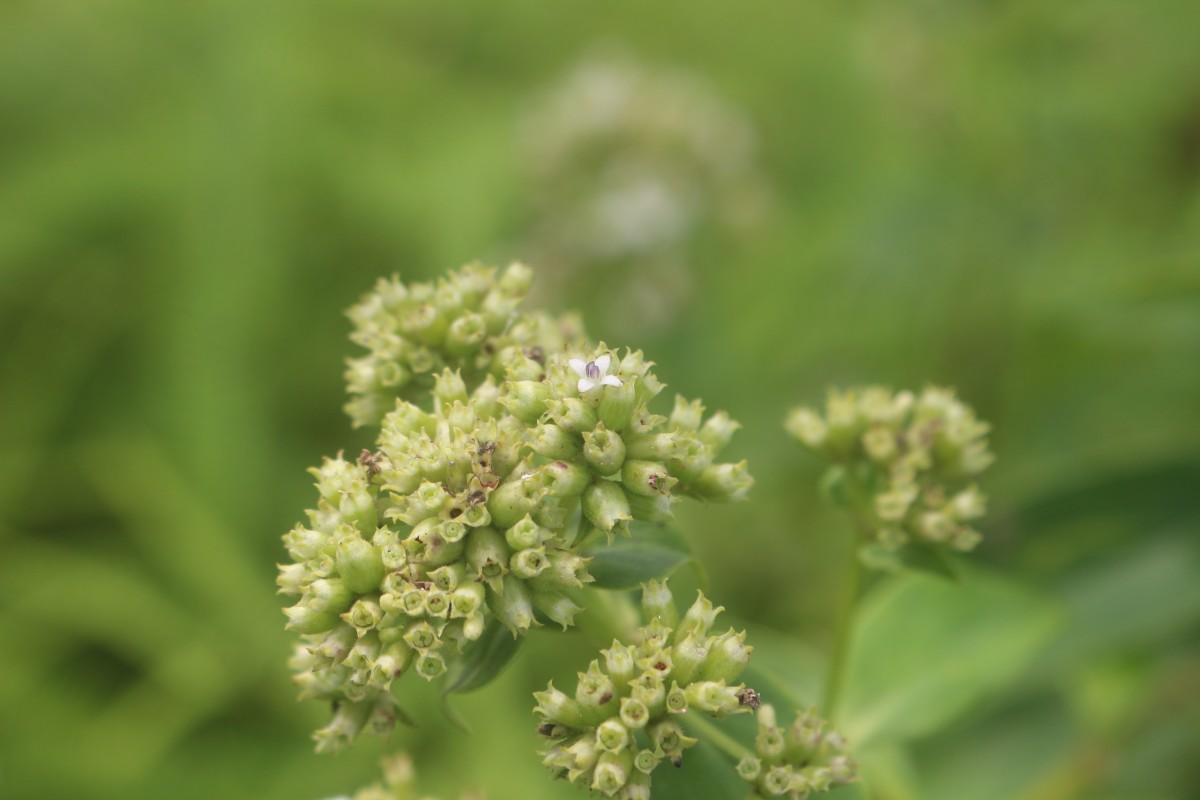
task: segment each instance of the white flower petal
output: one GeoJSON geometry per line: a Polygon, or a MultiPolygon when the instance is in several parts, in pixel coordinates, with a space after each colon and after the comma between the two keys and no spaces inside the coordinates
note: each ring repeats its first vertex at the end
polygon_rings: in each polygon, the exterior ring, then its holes
{"type": "Polygon", "coordinates": [[[578,392],[583,393],[595,387],[597,384],[593,381],[585,377],[581,377],[578,382],[578,392]]]}
{"type": "Polygon", "coordinates": [[[611,375],[607,375],[599,382],[603,385],[618,387],[623,385],[622,381],[618,377],[611,375]]]}
{"type": "Polygon", "coordinates": [[[596,358],[594,362],[602,374],[606,374],[608,372],[611,361],[610,355],[606,353],[596,358]]]}
{"type": "Polygon", "coordinates": [[[581,359],[576,358],[568,360],[568,363],[572,370],[576,372],[581,378],[586,377],[586,362],[581,359]]]}

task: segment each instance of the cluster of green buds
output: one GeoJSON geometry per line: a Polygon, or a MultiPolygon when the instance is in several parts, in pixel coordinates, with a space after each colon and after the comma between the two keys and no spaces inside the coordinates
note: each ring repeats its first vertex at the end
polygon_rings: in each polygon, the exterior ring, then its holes
{"type": "MultiPolygon", "coordinates": [[[[415,773],[411,758],[403,752],[384,758],[381,762],[384,778],[383,782],[377,782],[359,790],[352,796],[345,795],[328,799],[331,800],[414,800],[418,797],[415,786],[415,773]]],[[[474,793],[463,794],[463,800],[481,800],[481,795],[474,793]]],[[[436,800],[427,795],[420,800],[436,800]]]]}
{"type": "Polygon", "coordinates": [[[556,319],[544,314],[517,314],[518,309],[531,287],[533,273],[527,266],[515,262],[497,277],[495,271],[478,264],[467,265],[435,283],[402,283],[397,276],[382,280],[347,313],[355,327],[350,340],[370,351],[366,356],[348,360],[345,376],[351,398],[345,407],[355,427],[377,424],[393,407],[397,396],[416,401],[428,395],[436,376],[446,369],[458,370],[470,385],[490,374],[503,375],[505,363],[519,354],[538,361],[541,353],[559,350],[567,343],[584,340],[578,319],[568,316],[556,319]]]}
{"type": "Polygon", "coordinates": [[[534,102],[523,119],[521,162],[528,176],[531,211],[525,251],[539,261],[557,265],[544,288],[555,294],[586,292],[605,318],[625,330],[642,331],[671,324],[694,289],[694,273],[688,262],[687,246],[702,230],[741,234],[763,218],[770,202],[766,179],[757,164],[755,129],[746,114],[717,93],[701,76],[641,62],[628,55],[612,51],[589,53],[534,102]]]}
{"type": "Polygon", "coordinates": [[[289,628],[302,636],[291,663],[303,696],[333,702],[334,720],[316,734],[319,750],[337,750],[365,730],[386,734],[398,716],[390,685],[407,670],[433,681],[491,627],[503,626],[516,637],[547,620],[567,628],[578,610],[571,593],[592,581],[582,550],[597,540],[630,533],[631,520],[659,523],[671,519],[673,501],[682,496],[717,501],[742,499],[752,482],[744,463],[721,463],[716,458],[738,426],[722,412],[705,419],[700,403],[678,400],[670,417],[652,414],[646,405],[663,389],[640,352],[628,352],[619,361],[608,348],[552,341],[565,329],[518,312],[508,304],[528,282],[525,267],[512,267],[501,276],[472,265],[434,286],[383,281],[354,311],[359,334],[369,330],[398,345],[386,358],[375,352],[371,363],[400,365],[405,380],[363,392],[352,361],[350,413],[359,424],[370,422],[380,401],[373,392],[390,391],[389,410],[380,417],[376,444],[353,461],[337,456],[314,470],[319,499],[307,520],[283,537],[292,562],[279,567],[279,590],[298,599],[286,611],[289,628]],[[449,336],[461,319],[481,319],[483,336],[469,348],[449,336]],[[418,346],[412,316],[439,318],[440,339],[427,330],[418,346]],[[429,386],[425,405],[394,395],[401,388],[412,389],[429,386]],[[434,373],[412,369],[414,352],[443,367],[434,373]]]}
{"type": "Polygon", "coordinates": [[[579,676],[573,697],[550,685],[534,695],[538,704],[534,711],[543,719],[537,730],[549,741],[542,761],[554,775],[604,795],[629,800],[644,800],[650,797],[651,773],[664,759],[679,767],[685,750],[698,741],[686,735],[680,721],[689,711],[719,717],[749,711],[759,705],[757,692],[735,682],[749,660],[751,649],[745,642],[745,632],[709,633],[720,610],[701,594],[681,618],[666,584],[652,581],[643,586],[643,610],[647,622],[629,645],[616,641],[595,660],[579,676]]]}
{"type": "Polygon", "coordinates": [[[777,725],[775,710],[770,704],[762,704],[757,711],[757,732],[754,755],[743,758],[737,767],[738,774],[753,787],[748,800],[761,800],[771,797],[787,797],[791,800],[802,800],[814,794],[855,780],[856,764],[847,754],[845,740],[835,732],[826,730],[826,722],[813,710],[799,712],[794,723],[785,730],[777,725]]]}
{"type": "Polygon", "coordinates": [[[982,537],[969,524],[985,512],[985,497],[972,481],[994,460],[987,443],[988,424],[977,419],[972,409],[957,399],[952,390],[928,387],[918,395],[905,391],[894,393],[878,386],[829,392],[824,415],[810,408],[794,408],[786,422],[786,429],[802,444],[835,464],[827,482],[853,508],[865,528],[869,529],[883,546],[894,549],[911,542],[963,551],[972,550],[982,537]]]}

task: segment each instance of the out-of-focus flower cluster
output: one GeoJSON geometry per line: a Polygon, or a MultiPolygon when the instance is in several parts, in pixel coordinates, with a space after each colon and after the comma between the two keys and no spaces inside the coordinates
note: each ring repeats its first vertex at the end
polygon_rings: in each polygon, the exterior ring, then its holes
{"type": "Polygon", "coordinates": [[[782,730],[777,724],[775,710],[770,704],[763,704],[757,711],[757,733],[754,755],[745,757],[737,766],[738,774],[753,787],[749,800],[786,796],[791,800],[799,800],[855,780],[856,765],[846,752],[846,742],[838,733],[826,730],[826,722],[812,710],[799,712],[791,727],[782,730]]]}
{"type": "Polygon", "coordinates": [[[319,750],[336,750],[365,730],[387,733],[398,715],[389,687],[410,669],[429,681],[439,676],[490,626],[504,625],[515,637],[546,620],[568,627],[578,609],[571,593],[592,580],[579,549],[594,539],[629,534],[630,521],[665,522],[679,496],[718,501],[742,499],[752,482],[744,465],[716,460],[738,425],[721,412],[704,419],[701,404],[678,399],[669,418],[651,413],[646,404],[664,389],[639,351],[619,358],[603,345],[589,347],[545,318],[517,313],[515,304],[528,281],[528,269],[516,265],[502,274],[470,266],[433,285],[384,281],[354,309],[357,340],[392,343],[392,349],[373,349],[370,371],[353,361],[350,369],[351,414],[358,424],[370,423],[390,391],[374,448],[351,461],[337,456],[316,469],[318,504],[283,540],[292,562],[280,566],[278,585],[297,602],[286,610],[289,628],[301,635],[291,662],[303,696],[333,702],[334,720],[316,734],[319,750]],[[480,327],[468,348],[449,344],[457,323],[477,315],[480,327]],[[358,377],[390,367],[404,380],[364,388],[358,377]],[[418,335],[413,318],[438,320],[444,336],[418,335]],[[425,406],[394,395],[428,386],[425,406]],[[413,367],[416,352],[428,368],[413,367]]]}
{"type": "MultiPolygon", "coordinates": [[[[413,800],[417,797],[415,785],[415,775],[411,759],[404,753],[398,753],[392,756],[384,758],[381,763],[384,775],[384,782],[377,782],[359,790],[352,796],[342,796],[328,799],[332,800],[413,800]]],[[[462,795],[462,800],[481,800],[482,795],[473,792],[462,795]]],[[[420,800],[437,800],[434,798],[425,796],[420,800]]]]}
{"type": "Polygon", "coordinates": [[[985,497],[971,481],[994,460],[987,443],[988,424],[977,419],[972,409],[957,399],[951,389],[926,388],[918,395],[905,391],[895,393],[882,387],[869,387],[829,392],[824,414],[809,408],[794,408],[786,422],[786,429],[805,446],[837,465],[837,481],[851,506],[884,546],[895,549],[911,541],[966,551],[977,545],[981,535],[969,525],[985,512],[985,497]]]}
{"type": "Polygon", "coordinates": [[[578,290],[581,284],[621,323],[642,327],[667,321],[692,287],[684,245],[705,225],[739,230],[758,219],[767,205],[765,183],[755,165],[755,132],[746,115],[723,100],[699,75],[647,66],[620,52],[609,51],[592,53],[566,74],[526,115],[522,128],[523,151],[535,203],[533,228],[527,245],[538,259],[557,266],[554,278],[578,290]],[[619,296],[605,296],[604,286],[621,287],[619,296]]]}
{"type": "Polygon", "coordinates": [[[735,682],[749,660],[751,649],[745,642],[745,632],[709,633],[721,608],[715,607],[701,594],[681,618],[666,584],[653,581],[643,586],[643,609],[647,622],[629,645],[616,641],[588,669],[580,673],[573,697],[549,685],[546,691],[535,693],[536,713],[543,719],[538,730],[549,742],[542,761],[554,775],[604,795],[629,800],[644,800],[650,797],[651,772],[664,760],[680,765],[685,750],[697,742],[686,735],[679,721],[688,711],[721,717],[758,707],[758,694],[735,682]]]}

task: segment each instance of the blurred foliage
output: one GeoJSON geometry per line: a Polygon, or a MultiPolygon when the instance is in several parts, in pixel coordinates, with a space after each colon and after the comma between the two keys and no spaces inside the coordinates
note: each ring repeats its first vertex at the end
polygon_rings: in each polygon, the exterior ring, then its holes
{"type": "MultiPolygon", "coordinates": [[[[849,695],[866,701],[910,673],[931,701],[888,695],[890,716],[919,701],[930,723],[892,730],[861,754],[867,785],[877,798],[1186,798],[1200,790],[1200,615],[1200,125],[1200,7],[1180,0],[1074,3],[929,0],[848,4],[618,4],[309,2],[6,0],[0,7],[0,637],[0,797],[315,799],[373,780],[380,748],[317,759],[306,736],[321,713],[294,702],[273,578],[280,536],[312,498],[306,466],[362,443],[341,415],[346,307],[382,273],[422,279],[474,258],[518,258],[540,219],[517,131],[529,108],[599,40],[615,41],[648,66],[687,72],[751,121],[772,200],[750,237],[702,226],[684,243],[690,295],[670,326],[646,325],[640,341],[666,381],[745,423],[733,445],[760,482],[747,505],[683,511],[681,527],[711,575],[711,595],[750,624],[765,683],[812,703],[850,541],[836,515],[817,502],[818,465],[780,434],[784,410],[835,383],[952,384],[994,427],[986,539],[955,613],[887,622],[892,602],[920,606],[944,591],[894,578],[875,587],[864,611],[859,652],[879,654],[849,695]],[[931,673],[950,653],[983,676],[931,673]],[[932,661],[911,661],[917,641],[932,661]]],[[[548,784],[534,754],[530,692],[585,666],[571,640],[539,632],[495,685],[453,701],[475,732],[469,738],[445,722],[436,690],[409,685],[406,705],[423,726],[392,741],[412,752],[426,790],[448,797],[478,785],[495,797],[575,797],[570,787],[548,784]]],[[[593,311],[598,274],[562,284],[552,305],[593,311]]],[[[614,346],[626,344],[621,327],[593,312],[588,329],[614,346]]]]}

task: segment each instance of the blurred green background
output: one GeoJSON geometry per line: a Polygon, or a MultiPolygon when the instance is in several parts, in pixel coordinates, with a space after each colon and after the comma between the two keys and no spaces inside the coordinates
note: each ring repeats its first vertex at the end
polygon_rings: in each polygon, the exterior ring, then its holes
{"type": "MultiPolygon", "coordinates": [[[[820,466],[780,433],[788,406],[819,401],[831,383],[950,384],[994,426],[985,544],[973,559],[987,573],[1008,573],[1058,619],[1058,627],[990,689],[878,758],[895,762],[879,798],[1185,799],[1200,786],[1200,308],[1200,6],[1181,0],[1058,2],[666,3],[314,2],[0,1],[0,798],[318,798],[372,781],[384,744],[369,740],[339,758],[313,756],[308,736],[325,710],[295,703],[273,574],[282,535],[315,499],[305,467],[368,441],[343,418],[342,359],[353,353],[342,311],[384,273],[422,280],[477,257],[496,263],[542,255],[550,308],[580,308],[596,338],[643,347],[670,386],[744,422],[732,455],[748,458],[759,483],[746,505],[681,510],[681,523],[712,576],[712,595],[738,617],[825,651],[846,555],[846,531],[814,490],[820,466]],[[598,46],[650,69],[682,73],[753,131],[754,219],[726,225],[716,196],[669,248],[606,259],[537,243],[559,191],[530,165],[530,114],[598,46]],[[629,321],[607,312],[613,299],[664,272],[687,287],[660,317],[629,321]]],[[[431,689],[400,682],[421,728],[393,738],[414,754],[424,788],[448,798],[473,785],[497,798],[577,796],[546,781],[534,755],[530,691],[585,666],[589,645],[540,633],[495,686],[455,701],[475,736],[446,727],[431,689]]],[[[795,680],[817,681],[797,656],[795,680]]],[[[693,181],[697,197],[726,185],[693,181]]],[[[572,187],[587,192],[587,162],[572,187]]]]}

